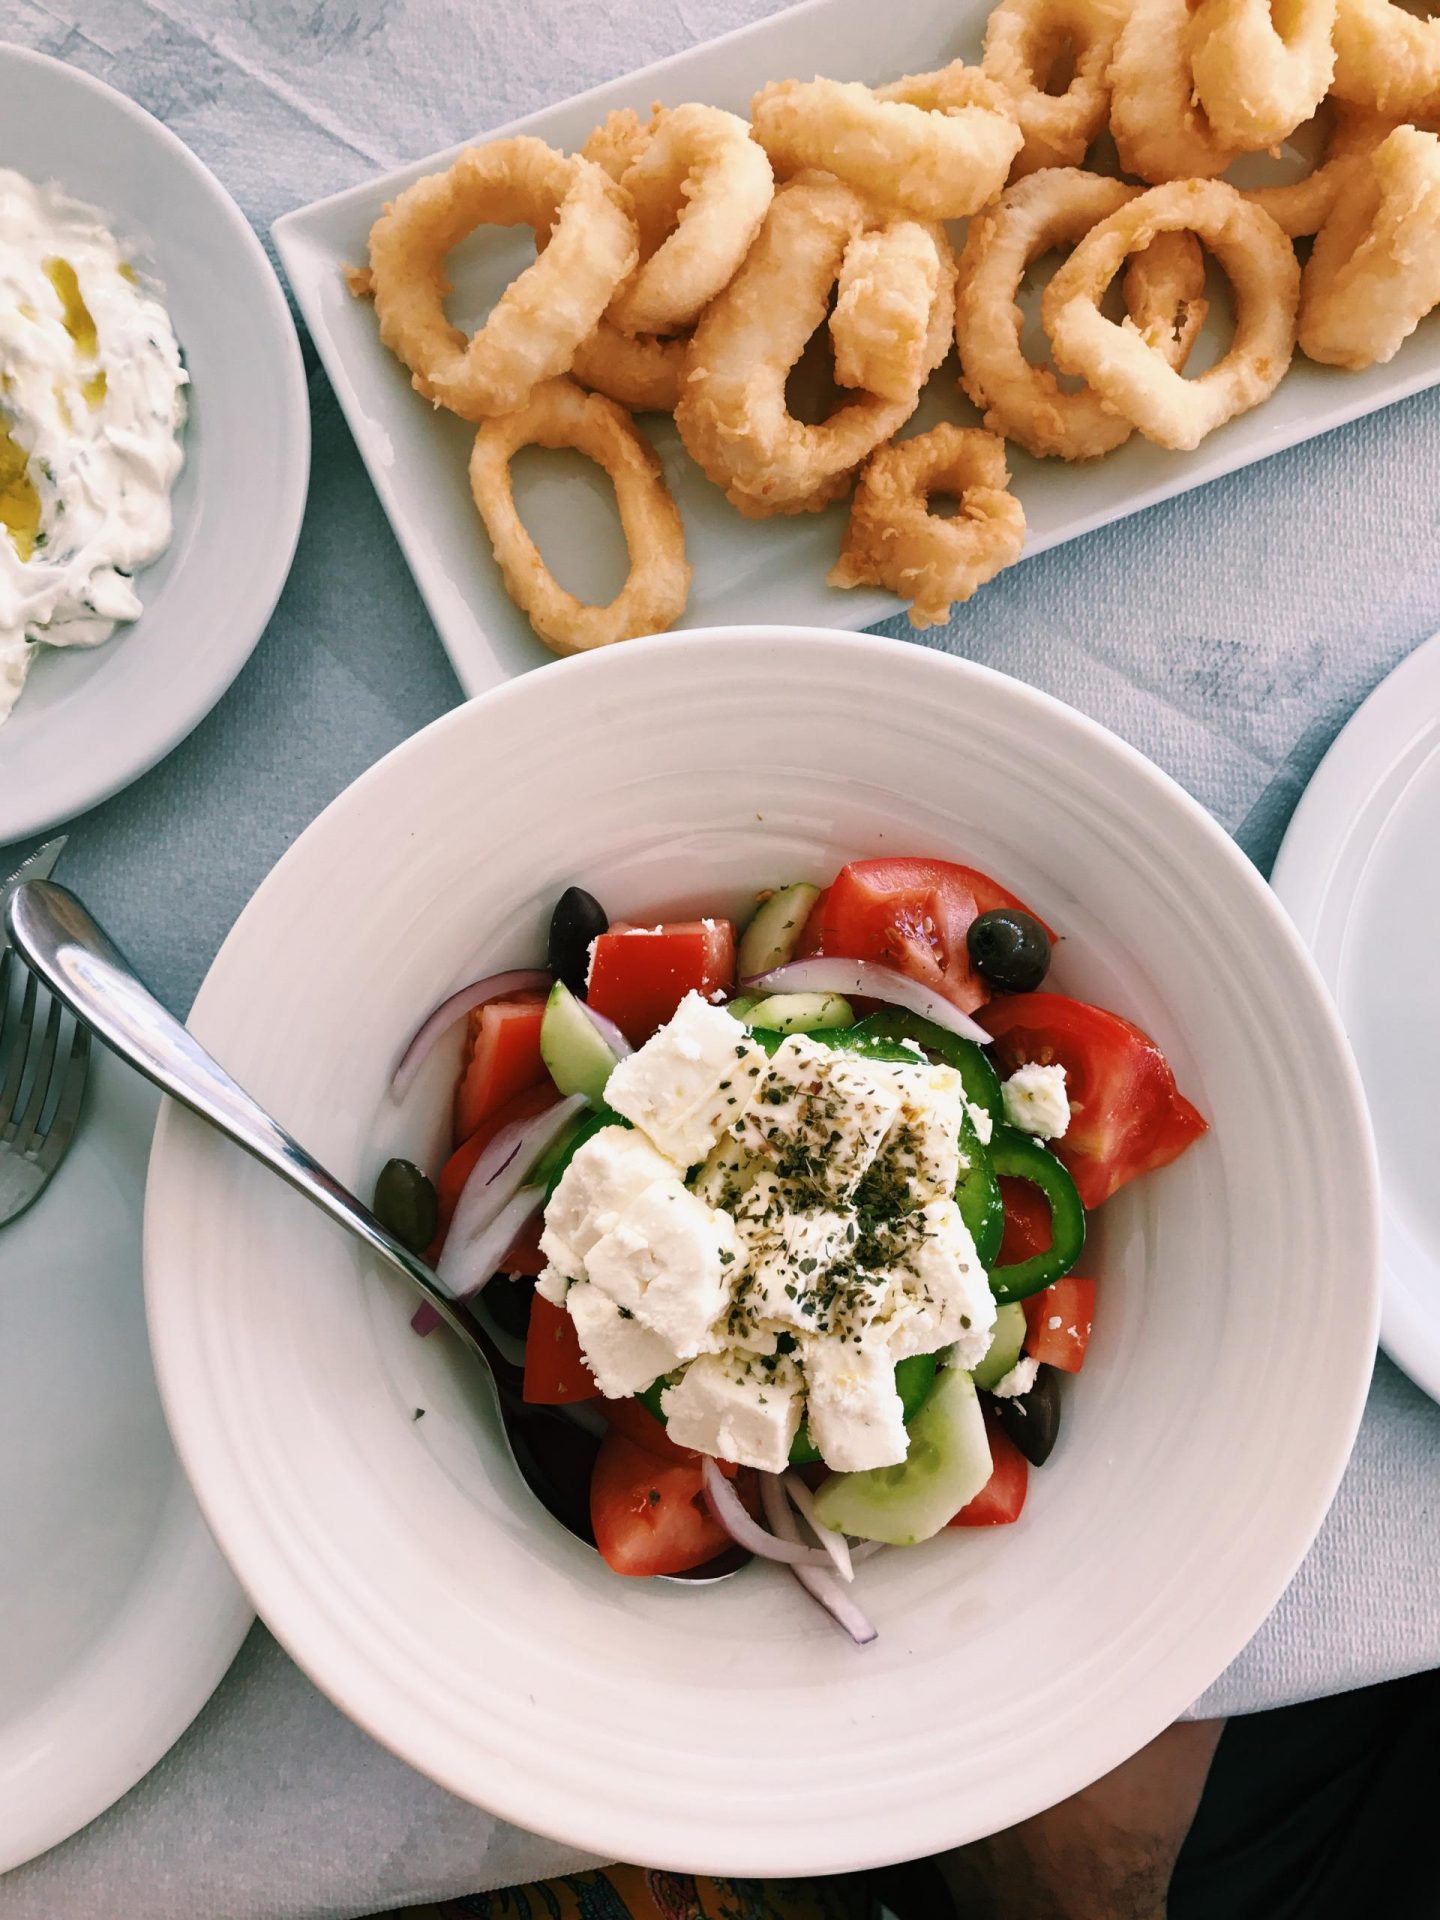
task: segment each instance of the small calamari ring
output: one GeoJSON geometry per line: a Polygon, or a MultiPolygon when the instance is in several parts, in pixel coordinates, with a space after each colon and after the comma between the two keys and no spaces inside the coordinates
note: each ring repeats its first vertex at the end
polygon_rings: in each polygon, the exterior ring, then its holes
{"type": "Polygon", "coordinates": [[[924,357],[940,272],[940,257],[933,232],[920,222],[898,219],[893,225],[859,234],[847,247],[841,266],[830,324],[835,380],[840,387],[865,390],[887,400],[902,401],[917,391],[924,378],[924,357]]]}
{"type": "Polygon", "coordinates": [[[1430,121],[1440,117],[1440,18],[1421,19],[1388,0],[1339,0],[1334,36],[1336,60],[1332,91],[1335,96],[1392,116],[1396,121],[1430,121]]]}
{"type": "Polygon", "coordinates": [[[771,82],[752,101],[752,132],[782,177],[806,169],[826,170],[879,201],[930,220],[967,217],[999,193],[1023,139],[1007,94],[984,75],[957,62],[940,73],[907,77],[881,88],[824,79],[771,82]]]}
{"type": "Polygon", "coordinates": [[[1217,139],[1250,152],[1277,146],[1312,116],[1329,91],[1335,60],[1332,38],[1338,0],[1201,0],[1190,20],[1190,58],[1195,91],[1217,139]]]}
{"type": "Polygon", "coordinates": [[[1084,378],[1092,389],[1157,445],[1192,451],[1211,430],[1269,397],[1286,372],[1294,352],[1300,271],[1291,242],[1267,214],[1247,202],[1236,189],[1220,181],[1192,179],[1152,188],[1094,227],[1049,282],[1041,309],[1058,367],[1084,378]],[[1235,308],[1234,338],[1221,361],[1197,378],[1187,379],[1169,365],[1133,326],[1116,325],[1100,312],[1100,302],[1125,259],[1168,231],[1192,231],[1214,255],[1231,283],[1235,308]]]}
{"type": "Polygon", "coordinates": [[[651,137],[651,128],[629,108],[614,110],[594,129],[578,150],[581,156],[599,165],[618,184],[622,182],[625,173],[643,152],[651,137]]]}
{"type": "Polygon", "coordinates": [[[664,339],[651,335],[628,336],[604,319],[576,351],[569,373],[583,385],[634,412],[673,413],[679,399],[689,341],[689,334],[664,339]]]}
{"type": "Polygon", "coordinates": [[[1423,317],[1440,303],[1440,138],[1406,125],[1393,131],[1343,187],[1328,220],[1320,229],[1302,277],[1299,341],[1302,350],[1311,360],[1355,370],[1390,360],[1423,317]]]}
{"type": "Polygon", "coordinates": [[[480,425],[469,462],[470,488],[510,596],[528,616],[536,633],[556,654],[567,655],[668,628],[684,612],[692,571],[685,556],[683,523],[654,451],[621,407],[599,394],[585,392],[564,378],[538,385],[523,408],[480,425]],[[630,557],[630,571],[620,594],[604,608],[581,603],[554,579],[516,511],[509,466],[517,450],[533,444],[551,448],[574,448],[601,466],[610,476],[630,557]]]}
{"type": "Polygon", "coordinates": [[[1090,145],[1104,129],[1110,102],[1109,70],[1125,9],[1114,0],[1002,0],[990,14],[985,36],[982,70],[1009,94],[1025,141],[1009,175],[1013,181],[1041,168],[1080,166],[1090,145]],[[1062,93],[1050,93],[1045,89],[1068,47],[1073,64],[1073,74],[1062,93]]]}
{"type": "Polygon", "coordinates": [[[1314,236],[1324,224],[1345,181],[1394,128],[1394,118],[1332,98],[1323,109],[1330,123],[1321,158],[1306,176],[1284,184],[1242,189],[1245,199],[1267,212],[1291,239],[1314,236]]]}
{"type": "Polygon", "coordinates": [[[836,587],[883,586],[908,602],[910,623],[919,630],[948,621],[952,602],[964,602],[982,585],[1021,556],[1026,522],[1021,504],[1011,491],[1002,440],[982,430],[944,423],[910,439],[883,447],[867,461],[857,486],[839,558],[827,579],[836,587]],[[934,493],[950,494],[960,507],[953,519],[931,514],[928,501],[934,493]]]}
{"type": "Polygon", "coordinates": [[[693,103],[657,111],[643,147],[620,182],[631,198],[640,241],[640,265],[612,302],[607,318],[628,334],[668,334],[686,330],[733,276],[746,255],[773,197],[774,183],[770,162],[743,119],[715,107],[693,103]]]}
{"type": "Polygon", "coordinates": [[[1152,183],[1217,176],[1233,162],[1239,150],[1220,139],[1195,98],[1189,47],[1189,0],[1136,0],[1118,39],[1110,73],[1111,97],[1110,124],[1122,169],[1152,183]]]}
{"type": "MultiPolygon", "coordinates": [[[[889,223],[869,201],[833,175],[805,172],[780,188],[744,266],[701,317],[692,337],[675,422],[689,454],[746,518],[816,511],[845,492],[858,465],[903,425],[918,404],[920,385],[898,401],[863,392],[816,425],[802,423],[788,411],[785,382],[813,333],[824,323],[846,250],[866,228],[889,223]]],[[[941,265],[921,367],[922,382],[945,358],[952,337],[955,266],[949,243],[939,226],[930,229],[941,265]]]]}
{"type": "MultiPolygon", "coordinates": [[[[1033,455],[1077,461],[1099,458],[1131,437],[1132,426],[1090,389],[1065,390],[1050,369],[1027,360],[1021,341],[1023,317],[1016,298],[1030,264],[1053,249],[1075,246],[1095,225],[1137,197],[1142,190],[1104,176],[1075,169],[1042,169],[1011,185],[994,205],[972,220],[959,266],[956,331],[963,387],[992,432],[1015,441],[1033,455]]],[[[1203,252],[1189,234],[1162,234],[1130,263],[1123,290],[1131,319],[1171,366],[1183,366],[1205,314],[1203,252]]]]}
{"type": "Polygon", "coordinates": [[[479,420],[515,410],[540,381],[565,371],[638,258],[638,235],[624,194],[601,168],[579,157],[565,157],[537,139],[523,136],[466,149],[445,172],[420,178],[388,205],[370,232],[370,264],[376,313],[382,341],[410,370],[415,389],[466,419],[479,420]],[[450,287],[443,268],[446,255],[477,227],[526,224],[551,236],[543,254],[507,287],[482,327],[470,339],[448,320],[443,304],[450,287]]]}

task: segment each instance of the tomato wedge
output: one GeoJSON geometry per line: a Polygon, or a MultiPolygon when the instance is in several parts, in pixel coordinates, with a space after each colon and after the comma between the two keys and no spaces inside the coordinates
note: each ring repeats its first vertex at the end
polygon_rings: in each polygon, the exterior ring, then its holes
{"type": "Polygon", "coordinates": [[[993,1412],[986,1408],[986,1424],[992,1458],[992,1474],[985,1487],[947,1524],[952,1527],[978,1527],[1010,1524],[1017,1520],[1024,1506],[1028,1487],[1028,1464],[1024,1456],[1004,1432],[993,1412]]]}
{"type": "Polygon", "coordinates": [[[966,934],[978,914],[1000,907],[1030,908],[984,873],[956,863],[924,858],[884,858],[850,863],[840,871],[825,897],[819,949],[827,955],[879,962],[906,973],[968,1013],[988,1001],[991,990],[970,965],[966,934]]]}
{"type": "Polygon", "coordinates": [[[1083,1367],[1094,1318],[1095,1281],[1071,1273],[1040,1293],[1032,1295],[1023,1302],[1027,1325],[1026,1351],[1040,1362],[1074,1374],[1083,1367]]]}
{"type": "Polygon", "coordinates": [[[735,977],[735,933],[729,920],[709,920],[669,923],[653,927],[612,927],[594,941],[586,995],[589,1006],[615,1022],[633,1044],[639,1045],[670,1019],[687,993],[694,990],[706,997],[733,986],[735,977]]]}
{"type": "Polygon", "coordinates": [[[536,1294],[532,1302],[525,1349],[523,1380],[523,1399],[530,1404],[561,1405],[599,1398],[598,1389],[581,1352],[573,1321],[568,1313],[536,1294]]]}
{"type": "MultiPolygon", "coordinates": [[[[601,1445],[590,1486],[590,1513],[597,1546],[608,1566],[618,1574],[637,1577],[679,1573],[704,1564],[727,1550],[731,1539],[705,1506],[701,1468],[697,1459],[666,1460],[618,1432],[611,1432],[601,1445]]],[[[753,1475],[741,1474],[738,1481],[748,1507],[754,1503],[753,1475]]]]}
{"type": "Polygon", "coordinates": [[[469,1015],[465,1063],[455,1100],[454,1121],[456,1141],[465,1142],[490,1115],[519,1093],[549,1078],[540,1054],[540,1032],[545,997],[537,994],[491,1003],[469,1015]]]}
{"type": "Polygon", "coordinates": [[[1001,1266],[1016,1264],[1048,1251],[1052,1244],[1052,1210],[1041,1190],[1028,1180],[1003,1176],[998,1179],[1004,1212],[1004,1233],[996,1264],[1001,1266]]]}
{"type": "Polygon", "coordinates": [[[830,888],[825,888],[816,898],[802,930],[793,955],[795,959],[808,958],[822,951],[825,914],[829,898],[830,888]]]}
{"type": "Polygon", "coordinates": [[[1024,1063],[1063,1064],[1072,1115],[1068,1132],[1052,1146],[1071,1173],[1085,1208],[1095,1209],[1132,1178],[1170,1163],[1207,1130],[1208,1123],[1180,1093],[1162,1050],[1140,1027],[1107,1010],[1058,994],[1043,992],[1000,998],[985,1009],[980,1021],[994,1037],[996,1065],[1007,1075],[1024,1063]]]}

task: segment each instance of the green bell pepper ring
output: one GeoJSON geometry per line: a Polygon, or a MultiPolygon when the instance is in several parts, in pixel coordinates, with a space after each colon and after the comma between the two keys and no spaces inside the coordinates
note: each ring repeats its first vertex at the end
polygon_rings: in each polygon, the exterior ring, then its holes
{"type": "Polygon", "coordinates": [[[892,1042],[912,1040],[961,1075],[966,1099],[986,1111],[998,1124],[1004,1120],[1000,1076],[979,1045],[907,1010],[889,1008],[866,1017],[849,1031],[852,1037],[870,1036],[892,1042]]]}
{"type": "Polygon", "coordinates": [[[1004,1207],[996,1173],[987,1150],[981,1143],[968,1109],[962,1108],[959,1142],[962,1159],[967,1163],[960,1176],[955,1195],[956,1203],[982,1263],[988,1272],[998,1256],[1004,1233],[1004,1207]]]}
{"type": "Polygon", "coordinates": [[[1059,1159],[1035,1138],[1008,1126],[996,1127],[988,1155],[996,1176],[1025,1179],[1040,1189],[1051,1209],[1052,1247],[1025,1260],[994,1268],[990,1274],[991,1289],[997,1303],[1020,1300],[1045,1289],[1071,1271],[1082,1255],[1086,1230],[1085,1213],[1072,1178],[1059,1159]]]}

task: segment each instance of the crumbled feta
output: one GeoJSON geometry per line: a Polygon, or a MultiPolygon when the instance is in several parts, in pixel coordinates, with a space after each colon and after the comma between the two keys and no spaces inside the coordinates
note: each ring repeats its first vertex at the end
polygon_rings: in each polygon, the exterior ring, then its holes
{"type": "Polygon", "coordinates": [[[808,1393],[807,1418],[812,1440],[830,1467],[840,1471],[859,1471],[898,1464],[905,1459],[908,1446],[901,1399],[895,1385],[894,1358],[885,1343],[853,1342],[806,1336],[800,1343],[808,1393]]]}
{"type": "Polygon", "coordinates": [[[740,1113],[766,1066],[766,1055],[742,1024],[693,991],[685,996],[672,1019],[639,1049],[614,1068],[604,1090],[607,1104],[641,1130],[661,1152],[683,1168],[704,1161],[726,1126],[740,1113]]]}
{"type": "Polygon", "coordinates": [[[752,1098],[732,1127],[733,1137],[766,1159],[781,1180],[826,1194],[833,1201],[848,1200],[870,1167],[904,1099],[893,1075],[874,1071],[877,1064],[821,1046],[798,1034],[785,1039],[757,1080],[752,1098]]]}
{"type": "Polygon", "coordinates": [[[994,1127],[993,1118],[988,1110],[977,1103],[966,1101],[968,1111],[981,1145],[987,1146],[992,1142],[994,1127]]]}
{"type": "Polygon", "coordinates": [[[600,1130],[577,1149],[546,1207],[540,1246],[551,1268],[570,1281],[585,1278],[585,1259],[594,1243],[615,1224],[621,1214],[651,1183],[674,1180],[675,1168],[639,1133],[614,1125],[600,1130]]]}
{"type": "Polygon", "coordinates": [[[660,1337],[629,1314],[592,1283],[580,1281],[569,1289],[565,1302],[586,1362],[602,1394],[609,1398],[622,1398],[639,1393],[664,1374],[674,1371],[682,1362],[660,1337]]]}
{"type": "Polygon", "coordinates": [[[783,1471],[802,1416],[804,1382],[796,1363],[782,1355],[768,1362],[742,1352],[731,1351],[698,1357],[685,1371],[678,1382],[664,1391],[661,1402],[670,1437],[678,1445],[770,1472],[783,1471]]]}
{"type": "Polygon", "coordinates": [[[585,1263],[590,1282],[663,1340],[681,1360],[689,1358],[716,1345],[709,1331],[724,1309],[731,1290],[728,1270],[736,1261],[736,1235],[730,1215],[710,1208],[674,1178],[650,1184],[589,1250],[585,1263]]]}
{"type": "Polygon", "coordinates": [[[1062,1138],[1069,1127],[1070,1108],[1066,1090],[1066,1071],[1062,1064],[1044,1065],[1027,1063],[1018,1068],[1002,1085],[1002,1098],[1006,1119],[1014,1127],[1045,1140],[1062,1138]]]}
{"type": "Polygon", "coordinates": [[[1031,1356],[1022,1356],[991,1390],[992,1394],[1001,1398],[1018,1398],[1028,1393],[1035,1384],[1040,1362],[1031,1356]]]}

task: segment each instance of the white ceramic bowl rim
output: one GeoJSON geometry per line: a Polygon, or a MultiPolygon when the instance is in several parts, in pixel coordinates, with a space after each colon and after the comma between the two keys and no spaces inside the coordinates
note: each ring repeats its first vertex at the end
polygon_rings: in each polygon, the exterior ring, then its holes
{"type": "MultiPolygon", "coordinates": [[[[146,1218],[147,1291],[158,1374],[176,1442],[215,1533],[269,1626],[318,1685],[375,1738],[446,1787],[520,1824],[602,1854],[697,1871],[798,1874],[919,1856],[1013,1822],[1096,1778],[1185,1710],[1246,1643],[1291,1579],[1333,1496],[1365,1404],[1377,1319],[1378,1228],[1373,1150],[1354,1065],[1309,957],[1260,877],[1199,805],[1128,746],[1047,696],[973,664],[896,641],[800,629],[750,628],[642,640],[530,676],[436,722],[359,779],[284,857],[237,923],[196,1001],[195,1030],[344,1176],[373,1165],[389,1047],[470,957],[418,861],[484,864],[497,901],[532,854],[541,891],[564,869],[564,848],[523,790],[526,756],[558,781],[612,719],[683,762],[663,775],[676,857],[742,874],[762,836],[733,813],[702,847],[705,753],[689,749],[762,687],[778,715],[810,687],[820,734],[838,712],[900,768],[877,816],[914,833],[922,786],[946,796],[981,778],[1032,798],[1031,828],[1080,837],[1112,887],[1133,871],[1154,913],[1125,929],[1185,981],[1189,1002],[1170,1006],[1084,893],[1070,893],[1063,920],[1076,946],[1064,985],[1114,1001],[1157,1034],[1216,1125],[1206,1146],[1112,1205],[1099,1243],[1116,1306],[1073,1397],[1071,1454],[1032,1483],[1031,1526],[900,1554],[872,1562],[877,1647],[857,1655],[763,1569],[702,1595],[612,1579],[585,1550],[523,1521],[523,1496],[475,1445],[477,1404],[430,1343],[401,1343],[407,1304],[372,1280],[367,1312],[335,1313],[361,1268],[294,1202],[174,1109],[157,1132],[146,1218]],[[402,1003],[376,1012],[384,1039],[320,1065],[307,1088],[286,1019],[343,1020],[349,964],[365,962],[402,1003]],[[285,970],[322,928],[344,926],[342,973],[311,990],[285,970]],[[1114,1401],[1143,1410],[1144,1458],[1115,1440],[1114,1401]],[[1017,1663],[1016,1613],[1035,1647],[1065,1643],[1058,1670],[1017,1663]],[[420,820],[476,835],[476,853],[412,839],[420,820]],[[387,819],[411,868],[377,887],[387,819]],[[473,767],[485,820],[446,781],[473,767]],[[433,1417],[412,1430],[400,1409],[423,1392],[433,1417]],[[1059,804],[1043,783],[1063,762],[1073,783],[1059,804]],[[924,1711],[895,1710],[923,1673],[924,1711]],[[287,1286],[270,1263],[305,1270],[306,1286],[287,1286]]],[[[847,810],[872,805],[866,765],[820,792],[798,838],[855,852],[847,810]]],[[[570,821],[580,841],[637,781],[628,760],[570,821]]],[[[472,944],[533,938],[536,904],[509,900],[472,944]]],[[[820,781],[799,735],[764,832],[784,839],[796,772],[820,781]]],[[[956,798],[978,865],[1004,831],[956,798]]],[[[1014,840],[999,875],[1024,893],[1040,873],[1014,840]]]]}

